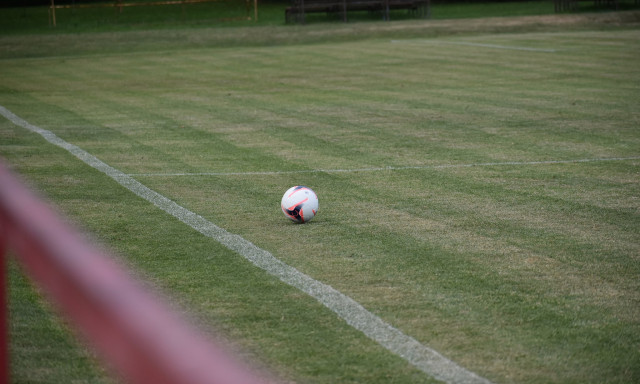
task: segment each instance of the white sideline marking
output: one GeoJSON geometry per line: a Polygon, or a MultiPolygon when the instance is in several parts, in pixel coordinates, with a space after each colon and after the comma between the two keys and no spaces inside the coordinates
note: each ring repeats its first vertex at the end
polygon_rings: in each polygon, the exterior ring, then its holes
{"type": "Polygon", "coordinates": [[[0,114],[15,124],[42,136],[49,142],[66,150],[90,166],[106,174],[127,189],[183,222],[202,234],[215,240],[282,281],[310,295],[336,314],[350,325],[381,345],[391,352],[401,357],[425,373],[440,381],[459,384],[476,383],[491,384],[491,382],[462,367],[380,319],[354,300],[326,284],[320,282],[275,258],[271,253],[258,247],[240,236],[231,233],[152,190],[124,173],[108,165],[84,150],[60,138],[52,132],[30,124],[1,105],[0,114]]]}
{"type": "Polygon", "coordinates": [[[558,51],[555,49],[551,49],[537,48],[517,46],[510,46],[491,44],[478,43],[466,42],[444,41],[415,40],[392,40],[391,43],[398,43],[409,44],[413,43],[432,44],[438,44],[461,45],[479,47],[512,50],[527,51],[537,52],[554,53],[558,51]]]}
{"type": "Polygon", "coordinates": [[[447,164],[433,165],[411,166],[397,166],[343,169],[325,169],[303,170],[281,171],[275,171],[233,172],[199,172],[191,173],[187,172],[165,173],[130,173],[129,176],[150,177],[198,176],[230,176],[263,175],[295,174],[308,173],[345,173],[366,172],[400,170],[414,170],[431,169],[456,168],[503,166],[538,165],[580,163],[633,160],[640,160],[640,156],[634,157],[593,158],[581,159],[559,160],[536,161],[504,162],[469,163],[465,164],[447,164]]]}

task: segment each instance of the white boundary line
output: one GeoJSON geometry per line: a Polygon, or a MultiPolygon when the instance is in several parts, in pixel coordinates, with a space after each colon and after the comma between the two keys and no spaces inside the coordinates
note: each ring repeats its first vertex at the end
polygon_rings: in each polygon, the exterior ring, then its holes
{"type": "Polygon", "coordinates": [[[640,155],[633,157],[593,158],[581,159],[536,161],[506,162],[495,162],[456,164],[427,165],[417,166],[397,166],[361,168],[343,169],[325,169],[303,170],[281,171],[227,172],[199,172],[191,173],[187,172],[165,173],[130,173],[129,176],[144,177],[168,177],[191,176],[240,176],[263,175],[297,174],[310,173],[346,173],[367,172],[401,170],[417,170],[432,169],[457,168],[504,166],[540,165],[561,164],[582,163],[633,160],[640,160],[640,155]]]}
{"type": "Polygon", "coordinates": [[[442,44],[455,45],[461,45],[478,47],[498,49],[512,50],[525,51],[537,52],[552,53],[559,52],[555,49],[535,48],[530,47],[514,46],[510,46],[491,44],[477,43],[467,42],[445,41],[414,40],[392,40],[391,43],[410,44],[431,44],[438,45],[442,44]]]}
{"type": "Polygon", "coordinates": [[[284,282],[310,295],[336,314],[350,325],[381,345],[389,351],[401,357],[425,373],[436,379],[447,383],[466,384],[477,383],[490,384],[491,382],[464,368],[397,329],[370,312],[357,302],[328,285],[320,282],[275,258],[271,253],[258,247],[240,236],[231,233],[152,190],[124,173],[108,165],[84,150],[60,138],[52,132],[30,124],[1,105],[0,114],[15,124],[40,135],[49,142],[66,150],[90,166],[106,174],[122,186],[206,236],[212,238],[231,250],[235,251],[255,265],[284,282]]]}

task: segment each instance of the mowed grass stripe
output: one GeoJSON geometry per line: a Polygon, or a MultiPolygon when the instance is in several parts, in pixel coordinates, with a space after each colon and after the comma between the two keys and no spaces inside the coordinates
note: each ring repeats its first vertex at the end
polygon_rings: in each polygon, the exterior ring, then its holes
{"type": "Polygon", "coordinates": [[[142,176],[153,177],[195,176],[240,176],[263,175],[297,174],[314,173],[349,173],[372,172],[388,171],[419,170],[450,168],[494,167],[509,166],[530,166],[579,163],[606,162],[615,161],[640,160],[640,157],[621,157],[619,158],[605,158],[562,160],[528,161],[493,162],[489,163],[453,164],[443,164],[408,166],[393,166],[364,168],[342,169],[318,169],[296,170],[284,171],[286,170],[260,171],[234,172],[176,172],[172,173],[168,172],[154,173],[129,173],[128,175],[134,177],[142,176]]]}
{"type": "MultiPolygon", "coordinates": [[[[253,361],[264,361],[288,382],[386,382],[391,375],[397,383],[434,383],[433,379],[353,328],[314,299],[273,277],[212,239],[207,238],[138,197],[61,149],[48,143],[39,136],[14,125],[8,120],[0,119],[1,150],[18,172],[38,185],[37,189],[41,191],[71,218],[82,222],[82,226],[106,243],[130,265],[135,264],[134,270],[144,273],[142,280],[149,281],[187,308],[188,316],[197,318],[205,328],[212,327],[242,346],[242,351],[254,355],[253,361]]],[[[12,340],[12,365],[17,381],[28,381],[34,377],[44,377],[43,381],[64,383],[88,378],[65,370],[69,362],[60,354],[47,352],[60,348],[49,339],[50,348],[34,350],[28,331],[35,323],[27,309],[27,316],[12,318],[12,334],[16,326],[28,330],[12,340]]],[[[58,120],[66,113],[58,109],[48,117],[51,121],[58,120]]],[[[57,318],[49,314],[43,321],[60,328],[57,318]]],[[[212,203],[211,191],[205,191],[207,202],[212,203]]],[[[12,291],[12,297],[20,300],[20,294],[12,291]]],[[[72,366],[82,365],[77,359],[72,366]]],[[[35,304],[24,304],[26,309],[35,304]]]]}
{"type": "MultiPolygon", "coordinates": [[[[473,86],[473,79],[486,78],[486,74],[481,76],[479,72],[471,72],[466,79],[457,74],[458,80],[463,80],[466,85],[464,89],[464,94],[459,90],[452,89],[448,91],[446,86],[437,81],[432,83],[421,80],[418,73],[412,74],[416,78],[418,83],[422,82],[426,90],[425,98],[421,101],[413,100],[404,100],[402,95],[409,92],[402,92],[396,87],[393,92],[380,95],[374,99],[365,92],[348,92],[343,96],[355,101],[352,108],[342,109],[338,105],[344,105],[343,100],[339,98],[331,102],[332,92],[327,91],[324,95],[315,88],[314,96],[308,99],[309,104],[320,101],[327,106],[320,109],[316,108],[306,108],[294,110],[287,114],[287,105],[291,105],[291,99],[277,92],[270,92],[265,95],[255,95],[255,91],[250,95],[242,95],[238,98],[230,98],[225,102],[221,102],[222,97],[212,99],[209,94],[216,89],[214,82],[207,87],[206,82],[199,91],[203,96],[199,100],[197,94],[191,99],[181,101],[177,98],[183,96],[176,93],[174,97],[168,90],[165,97],[167,108],[163,109],[167,111],[173,110],[169,106],[179,103],[182,116],[172,116],[178,125],[181,117],[188,122],[193,121],[191,128],[199,126],[205,126],[208,119],[211,125],[216,124],[221,127],[226,123],[229,128],[239,128],[243,125],[249,125],[253,123],[245,118],[241,120],[233,120],[235,116],[243,116],[242,110],[251,108],[256,111],[255,119],[264,122],[268,125],[275,126],[286,120],[292,130],[307,127],[311,131],[318,132],[308,138],[302,137],[298,138],[285,132],[277,137],[273,137],[271,132],[266,132],[266,139],[264,147],[279,148],[273,144],[280,143],[280,148],[285,141],[287,150],[294,148],[298,142],[313,139],[318,143],[325,141],[327,129],[318,130],[318,124],[324,123],[327,128],[346,121],[340,116],[352,116],[354,110],[363,111],[367,110],[364,105],[370,105],[369,109],[373,112],[373,108],[377,108],[391,116],[386,119],[374,116],[368,117],[360,112],[358,120],[351,120],[347,122],[355,129],[374,129],[376,135],[382,135],[382,142],[393,143],[395,140],[385,140],[384,132],[390,130],[387,121],[401,119],[402,115],[427,121],[433,124],[435,115],[423,112],[451,109],[451,105],[463,102],[459,110],[453,109],[453,114],[437,116],[434,124],[438,125],[438,120],[447,122],[446,125],[440,123],[441,129],[455,128],[456,120],[460,119],[461,112],[479,116],[486,116],[488,112],[497,116],[506,116],[512,118],[516,124],[538,126],[540,121],[545,121],[545,110],[549,118],[554,118],[559,110],[564,107],[564,103],[556,104],[563,99],[560,95],[550,99],[550,101],[536,109],[531,100],[537,99],[532,95],[525,99],[517,96],[506,100],[521,100],[505,110],[504,94],[498,98],[499,93],[487,94],[486,88],[473,86]],[[391,98],[397,100],[393,105],[403,105],[404,109],[394,111],[381,109],[386,103],[382,101],[391,98]],[[268,106],[272,107],[274,102],[283,107],[275,114],[268,106]],[[209,116],[198,115],[198,111],[206,110],[209,105],[209,116]],[[185,119],[184,110],[194,111],[194,115],[185,119]],[[501,106],[497,108],[492,106],[493,110],[487,111],[488,103],[501,106]],[[475,102],[479,97],[483,97],[485,101],[484,105],[475,102]],[[525,104],[527,108],[528,114],[521,113],[525,104]],[[225,107],[230,108],[226,115],[224,111],[225,107]],[[496,98],[495,102],[491,102],[492,97],[496,98]],[[210,109],[215,104],[215,110],[210,109]],[[421,114],[416,114],[421,110],[421,114]]],[[[180,66],[171,66],[171,60],[165,60],[161,62],[168,65],[165,73],[161,73],[159,77],[165,79],[170,74],[181,73],[174,80],[167,83],[158,83],[163,87],[170,88],[174,85],[180,84],[180,80],[189,83],[191,74],[182,79],[183,74],[193,72],[191,66],[198,61],[194,60],[187,60],[187,64],[180,66]]],[[[336,54],[329,55],[330,61],[326,58],[318,63],[321,55],[312,55],[300,63],[301,68],[311,68],[311,72],[316,71],[320,72],[323,67],[335,68],[338,64],[334,58],[336,54]],[[311,65],[312,61],[317,64],[311,65]]],[[[111,98],[103,102],[124,103],[129,99],[138,100],[145,97],[140,93],[133,92],[130,96],[114,91],[120,88],[117,81],[113,86],[114,92],[111,98]]],[[[398,73],[398,68],[403,76],[408,75],[402,72],[402,67],[394,67],[394,71],[381,71],[384,66],[376,65],[367,65],[374,68],[368,73],[363,73],[362,78],[367,79],[385,77],[389,73],[398,73]]],[[[474,151],[481,152],[483,148],[474,149],[469,147],[460,149],[444,146],[438,153],[458,151],[458,156],[464,155],[471,157],[474,151]]],[[[251,55],[246,53],[243,57],[239,55],[231,55],[236,60],[257,60],[257,64],[262,65],[261,61],[257,58],[263,54],[265,50],[260,50],[258,54],[251,55]]],[[[423,77],[439,79],[447,78],[436,70],[432,70],[429,62],[425,60],[425,67],[431,69],[423,77]]],[[[327,157],[330,150],[341,143],[336,140],[332,140],[318,149],[327,157]]],[[[455,61],[460,61],[460,56],[456,57],[449,53],[450,58],[440,66],[440,71],[455,61]]],[[[376,50],[366,52],[365,59],[357,62],[364,63],[381,53],[376,50]]],[[[231,77],[227,78],[228,70],[218,75],[233,86],[238,83],[231,77]]],[[[252,70],[244,73],[252,79],[257,79],[255,72],[259,69],[257,65],[248,67],[252,70]]],[[[215,66],[212,72],[201,74],[206,76],[212,74],[225,65],[232,65],[232,63],[223,61],[224,65],[215,66]]],[[[391,162],[390,156],[383,156],[377,161],[380,165],[391,162]]],[[[326,158],[326,163],[335,164],[338,159],[334,155],[326,158]]],[[[510,138],[503,138],[498,134],[492,141],[503,140],[505,145],[510,138]]],[[[242,136],[238,136],[237,142],[240,146],[248,141],[242,136]]],[[[351,84],[352,89],[363,86],[351,80],[345,84],[351,84]]],[[[305,78],[305,73],[294,73],[292,77],[305,78]]],[[[254,129],[247,134],[261,134],[265,132],[254,129]]],[[[153,87],[154,79],[148,79],[143,82],[153,87]]],[[[469,62],[465,64],[478,69],[478,63],[469,62]]],[[[150,105],[141,104],[137,108],[144,109],[150,105]]],[[[373,147],[373,152],[379,152],[380,147],[373,147]]],[[[93,78],[100,78],[99,73],[95,73],[93,78]]],[[[270,89],[275,82],[271,81],[268,85],[270,89]]],[[[570,118],[564,118],[562,122],[569,122],[570,118]]],[[[331,84],[331,80],[324,79],[325,83],[331,84]]],[[[489,60],[484,67],[490,68],[489,60]]],[[[583,119],[590,119],[595,116],[588,116],[583,119]]],[[[516,75],[521,75],[523,71],[519,71],[516,75]]],[[[106,84],[94,84],[98,86],[103,86],[106,84]]],[[[402,82],[396,82],[394,78],[393,83],[397,84],[402,82]]],[[[211,126],[207,130],[216,129],[211,126]]],[[[320,154],[312,156],[316,159],[320,154]]],[[[480,119],[477,124],[483,124],[480,119]]],[[[493,60],[493,56],[486,59],[493,60]]],[[[277,151],[276,156],[282,153],[277,151]]],[[[295,157],[301,158],[302,154],[295,157]]],[[[532,89],[527,93],[533,93],[532,89]]],[[[542,151],[549,148],[541,148],[542,151]]],[[[576,117],[572,115],[572,119],[576,117]]],[[[575,120],[572,124],[576,124],[575,120]]]]}
{"type": "MultiPolygon", "coordinates": [[[[565,203],[551,195],[548,201],[528,196],[526,192],[512,196],[508,189],[477,182],[470,172],[447,176],[452,170],[439,177],[441,171],[426,173],[430,188],[416,189],[422,179],[414,172],[391,172],[385,175],[314,177],[315,185],[326,185],[329,179],[340,179],[339,188],[326,189],[322,214],[312,227],[279,231],[270,211],[258,219],[275,227],[268,234],[244,229],[253,238],[277,237],[283,232],[292,238],[288,243],[274,242],[274,254],[291,255],[291,244],[315,244],[304,250],[304,257],[287,256],[304,270],[324,281],[332,281],[359,301],[376,307],[383,315],[406,327],[413,327],[421,340],[434,340],[457,353],[474,347],[473,356],[487,366],[494,364],[496,356],[528,356],[509,363],[515,372],[525,372],[528,366],[544,367],[544,375],[564,369],[574,370],[586,363],[578,357],[568,357],[566,349],[591,350],[601,343],[601,330],[593,321],[616,327],[627,336],[606,346],[607,355],[614,350],[633,352],[622,340],[634,338],[632,328],[625,328],[638,314],[632,303],[637,299],[637,268],[630,268],[628,258],[638,250],[632,226],[615,237],[628,241],[620,248],[606,239],[618,229],[604,225],[595,231],[590,225],[600,214],[597,208],[575,225],[563,212],[565,203]],[[336,248],[345,249],[338,236],[359,241],[345,253],[336,253],[336,248]],[[544,356],[529,355],[521,348],[533,344],[547,352],[544,356]],[[553,333],[546,334],[540,327],[540,321],[555,324],[553,333]],[[392,194],[384,193],[381,185],[404,186],[392,194]],[[443,328],[456,329],[455,335],[446,332],[443,328]],[[584,238],[590,233],[603,237],[584,238]],[[610,307],[609,311],[601,313],[602,307],[610,307]],[[359,191],[345,195],[340,191],[359,191]],[[610,282],[610,274],[618,278],[610,282]]],[[[251,185],[263,185],[268,176],[218,179],[204,186],[226,183],[225,189],[230,191],[247,190],[255,198],[251,185]]],[[[231,216],[227,224],[239,228],[254,216],[255,212],[231,216]]],[[[589,367],[597,372],[614,365],[605,359],[589,367]]],[[[616,220],[632,224],[638,220],[631,215],[616,220]]],[[[236,199],[240,207],[247,203],[232,194],[220,199],[236,199]]],[[[581,215],[591,210],[574,205],[575,213],[581,215]]],[[[587,380],[593,372],[583,369],[580,374],[587,380]]],[[[185,178],[193,187],[203,180],[185,178]]],[[[585,168],[584,183],[589,184],[589,168],[585,168]]],[[[567,185],[567,199],[571,201],[571,185],[567,185]]],[[[627,164],[620,171],[634,168],[627,164]]],[[[498,178],[500,172],[487,173],[498,178]]],[[[611,225],[618,224],[612,214],[611,225]]]]}
{"type": "MultiPolygon", "coordinates": [[[[100,64],[88,57],[72,58],[59,65],[53,84],[69,91],[47,94],[47,87],[30,85],[29,73],[39,68],[9,68],[14,87],[37,88],[33,95],[79,116],[78,122],[67,132],[65,118],[51,128],[72,142],[81,137],[84,147],[101,153],[101,159],[128,173],[179,171],[217,173],[209,176],[147,177],[144,184],[261,247],[303,272],[340,290],[400,329],[496,382],[629,382],[637,362],[637,280],[637,160],[603,161],[517,166],[521,163],[638,157],[637,84],[637,30],[612,33],[487,35],[457,40],[503,45],[558,46],[557,53],[494,51],[474,46],[429,47],[397,46],[386,40],[230,50],[206,49],[158,54],[100,56],[100,64]],[[321,215],[307,226],[289,226],[279,211],[278,201],[287,186],[300,183],[311,185],[321,195],[321,215]],[[64,74],[83,68],[89,76],[64,80],[64,74]],[[376,172],[314,172],[318,170],[372,169],[376,172]],[[146,71],[126,72],[139,62],[146,71]],[[76,106],[73,100],[87,98],[88,106],[76,106]]],[[[34,117],[24,106],[21,113],[34,117]]]]}
{"type": "Polygon", "coordinates": [[[20,118],[4,107],[0,105],[0,113],[15,124],[41,135],[50,143],[65,149],[84,162],[105,174],[124,187],[206,236],[214,239],[230,249],[238,253],[258,267],[275,276],[285,283],[297,288],[316,299],[343,319],[349,324],[380,344],[391,352],[401,357],[435,379],[450,383],[491,383],[491,382],[464,368],[390,325],[368,311],[358,303],[333,288],[302,273],[277,259],[269,252],[259,248],[250,242],[237,235],[232,234],[152,190],[116,169],[109,166],[80,148],[61,139],[51,132],[32,125],[20,118]]]}

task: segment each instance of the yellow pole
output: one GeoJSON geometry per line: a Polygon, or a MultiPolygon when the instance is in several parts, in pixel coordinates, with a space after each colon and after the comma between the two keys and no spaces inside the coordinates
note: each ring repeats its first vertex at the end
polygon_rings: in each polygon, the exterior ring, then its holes
{"type": "Polygon", "coordinates": [[[50,17],[50,25],[54,26],[52,27],[56,27],[55,6],[54,1],[54,0],[51,0],[51,4],[49,13],[50,17]]]}

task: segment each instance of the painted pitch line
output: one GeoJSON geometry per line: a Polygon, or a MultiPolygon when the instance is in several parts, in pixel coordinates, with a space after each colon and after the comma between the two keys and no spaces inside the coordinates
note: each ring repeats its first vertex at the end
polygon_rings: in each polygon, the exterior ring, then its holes
{"type": "Polygon", "coordinates": [[[382,171],[405,170],[414,170],[433,169],[456,168],[482,167],[503,166],[547,165],[558,164],[584,163],[613,161],[640,160],[640,156],[630,157],[595,158],[560,160],[534,161],[521,161],[473,163],[461,164],[447,164],[433,165],[411,166],[395,166],[345,169],[324,169],[302,170],[280,171],[261,171],[239,172],[195,172],[191,173],[187,172],[165,173],[129,173],[128,176],[145,177],[167,177],[190,176],[241,176],[264,175],[296,174],[311,173],[345,173],[368,172],[382,171]]]}
{"type": "Polygon", "coordinates": [[[258,247],[240,236],[229,232],[145,186],[130,176],[108,165],[79,147],[65,141],[52,132],[30,124],[1,105],[0,114],[15,124],[40,135],[49,142],[66,150],[90,166],[106,174],[122,186],[204,235],[215,240],[231,250],[236,252],[255,265],[284,282],[310,295],[336,314],[350,325],[381,345],[389,351],[401,357],[425,373],[436,379],[447,383],[466,384],[491,384],[491,382],[464,368],[397,329],[370,312],[357,302],[330,286],[314,279],[274,257],[271,253],[258,247]]]}
{"type": "Polygon", "coordinates": [[[424,44],[437,44],[460,45],[478,47],[497,49],[525,51],[537,52],[552,53],[559,52],[555,49],[535,48],[531,47],[513,46],[509,46],[493,44],[478,43],[466,42],[444,41],[413,40],[392,40],[391,43],[400,43],[409,44],[413,43],[424,44]]]}

